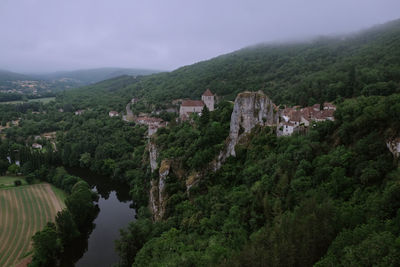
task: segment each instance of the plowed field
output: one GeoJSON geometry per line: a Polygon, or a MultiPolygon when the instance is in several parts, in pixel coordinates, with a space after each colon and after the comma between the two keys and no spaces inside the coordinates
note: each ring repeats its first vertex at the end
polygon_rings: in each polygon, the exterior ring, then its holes
{"type": "Polygon", "coordinates": [[[31,239],[35,232],[42,229],[48,221],[53,221],[57,212],[65,206],[61,199],[56,196],[49,184],[37,184],[33,185],[29,185],[4,189],[0,189],[0,266],[13,266],[20,261],[31,249],[31,239]]]}

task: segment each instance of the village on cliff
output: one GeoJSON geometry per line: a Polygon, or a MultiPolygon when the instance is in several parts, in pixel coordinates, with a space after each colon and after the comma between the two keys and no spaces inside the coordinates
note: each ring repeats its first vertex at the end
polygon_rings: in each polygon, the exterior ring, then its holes
{"type": "MultiPolygon", "coordinates": [[[[303,132],[307,130],[307,128],[318,122],[328,120],[334,121],[334,113],[337,107],[331,103],[326,102],[322,104],[316,104],[310,107],[305,107],[295,106],[293,107],[279,106],[272,104],[277,120],[269,126],[277,126],[277,136],[289,136],[297,132],[303,132]]],[[[207,107],[210,112],[215,110],[216,96],[208,89],[201,95],[201,100],[179,99],[172,101],[173,104],[179,104],[179,117],[176,121],[185,121],[189,120],[192,114],[202,115],[203,107],[207,107]]],[[[148,126],[149,131],[148,134],[150,136],[156,132],[158,128],[164,127],[168,124],[160,118],[150,116],[149,114],[139,114],[138,116],[134,116],[130,110],[129,106],[138,102],[139,100],[134,97],[127,106],[127,115],[122,116],[125,121],[132,121],[136,123],[148,126]]],[[[118,111],[110,111],[108,116],[113,117],[119,116],[118,111]]],[[[252,93],[266,97],[262,91],[252,93]]],[[[168,112],[177,112],[177,109],[171,108],[168,112]]],[[[253,112],[258,107],[254,106],[254,110],[249,112],[253,112]]],[[[247,94],[251,92],[243,92],[247,94]]]]}

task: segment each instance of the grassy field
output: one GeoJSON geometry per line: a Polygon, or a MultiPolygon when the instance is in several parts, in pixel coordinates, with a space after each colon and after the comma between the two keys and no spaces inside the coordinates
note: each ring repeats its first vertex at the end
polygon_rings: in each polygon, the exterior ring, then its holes
{"type": "MultiPolygon", "coordinates": [[[[44,97],[46,98],[30,99],[26,102],[41,102],[45,103],[45,104],[50,102],[51,101],[55,100],[55,97],[44,97]]],[[[24,103],[24,101],[18,100],[14,101],[10,101],[4,102],[0,102],[0,104],[17,104],[24,103]]]]}
{"type": "Polygon", "coordinates": [[[61,197],[61,192],[55,193],[50,185],[46,183],[27,185],[16,187],[12,187],[0,189],[0,266],[13,266],[29,253],[31,249],[31,238],[35,232],[42,229],[48,221],[54,221],[55,216],[58,211],[65,207],[61,197]]]}
{"type": "Polygon", "coordinates": [[[22,185],[26,185],[27,183],[23,177],[19,177],[5,176],[1,176],[0,179],[0,189],[6,187],[13,187],[14,185],[14,181],[16,180],[20,180],[22,184],[22,185]]]}

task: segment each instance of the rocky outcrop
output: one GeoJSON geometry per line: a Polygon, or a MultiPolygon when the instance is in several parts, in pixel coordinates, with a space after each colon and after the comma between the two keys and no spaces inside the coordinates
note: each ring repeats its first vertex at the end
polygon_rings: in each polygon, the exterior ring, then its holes
{"type": "Polygon", "coordinates": [[[170,172],[171,166],[171,161],[167,160],[163,160],[159,169],[159,179],[151,179],[150,198],[150,206],[152,213],[154,221],[158,221],[162,219],[165,213],[166,201],[167,197],[165,191],[165,181],[170,172]]]}
{"type": "Polygon", "coordinates": [[[234,107],[231,117],[230,127],[230,131],[225,150],[221,152],[218,158],[214,163],[214,170],[218,170],[227,157],[236,155],[235,147],[243,136],[251,132],[251,131],[256,125],[265,126],[277,126],[279,121],[279,112],[274,103],[262,92],[258,91],[259,92],[245,92],[238,94],[235,100],[234,107]]]}
{"type": "Polygon", "coordinates": [[[158,151],[156,145],[153,140],[150,139],[149,142],[148,146],[149,154],[149,158],[151,170],[151,172],[154,172],[158,167],[157,159],[158,157],[158,151]]]}
{"type": "Polygon", "coordinates": [[[395,158],[399,158],[400,154],[400,138],[392,138],[388,140],[387,141],[386,143],[388,148],[395,158]]]}
{"type": "Polygon", "coordinates": [[[196,185],[199,181],[199,180],[201,177],[201,176],[198,172],[194,172],[192,173],[187,177],[186,182],[186,191],[189,192],[192,186],[196,185]]]}

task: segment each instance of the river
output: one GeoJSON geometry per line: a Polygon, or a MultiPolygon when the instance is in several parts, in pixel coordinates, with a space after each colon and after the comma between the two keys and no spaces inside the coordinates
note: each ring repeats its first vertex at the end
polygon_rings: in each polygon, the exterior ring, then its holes
{"type": "Polygon", "coordinates": [[[118,262],[119,257],[114,248],[114,241],[119,238],[119,229],[126,227],[130,221],[134,221],[135,214],[135,210],[130,207],[132,203],[129,197],[129,186],[112,181],[110,178],[99,175],[84,169],[72,168],[66,169],[70,174],[81,177],[93,188],[93,190],[98,192],[100,197],[98,204],[100,210],[98,215],[94,222],[95,228],[91,233],[88,240],[83,240],[77,247],[75,254],[80,254],[78,257],[85,251],[82,257],[74,264],[78,267],[106,267],[118,262]],[[87,249],[85,252],[86,245],[87,249]]]}

